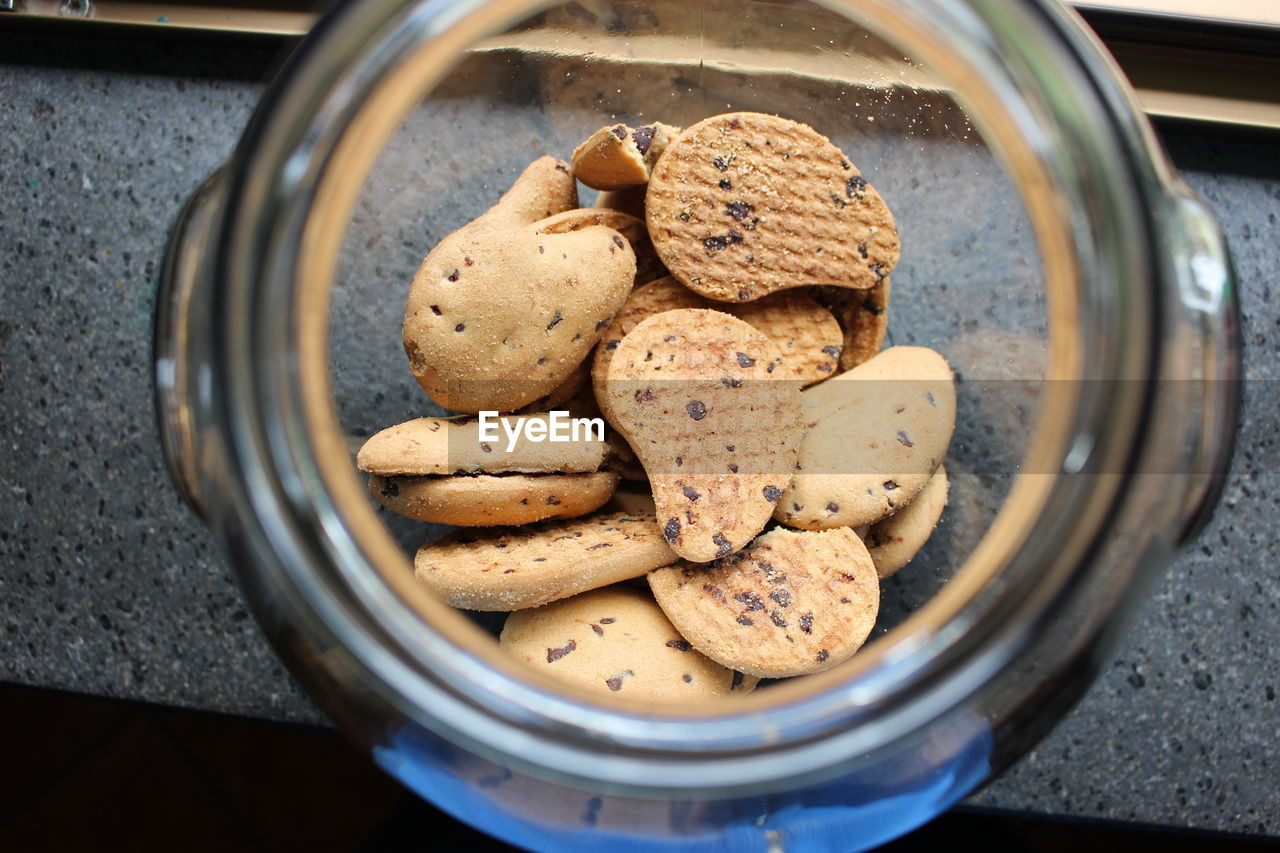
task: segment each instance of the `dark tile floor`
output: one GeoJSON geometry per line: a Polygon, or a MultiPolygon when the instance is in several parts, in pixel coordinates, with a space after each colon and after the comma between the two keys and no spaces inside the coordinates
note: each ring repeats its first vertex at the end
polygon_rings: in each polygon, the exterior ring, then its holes
{"type": "MultiPolygon", "coordinates": [[[[408,793],[332,732],[121,702],[0,684],[0,851],[226,851],[310,850],[379,853],[427,849],[512,850],[434,810],[408,793]]],[[[983,850],[1035,853],[1159,849],[1163,853],[1245,853],[1276,848],[1248,838],[1175,833],[1152,828],[1044,820],[1009,814],[959,810],[883,849],[889,853],[913,853],[980,845],[983,850]]]]}

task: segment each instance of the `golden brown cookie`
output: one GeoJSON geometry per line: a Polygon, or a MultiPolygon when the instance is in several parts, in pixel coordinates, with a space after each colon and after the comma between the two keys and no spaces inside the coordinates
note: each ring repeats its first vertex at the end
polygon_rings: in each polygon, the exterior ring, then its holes
{"type": "Polygon", "coordinates": [[[783,360],[774,376],[799,380],[805,385],[826,379],[833,374],[840,356],[842,333],[832,314],[804,293],[792,292],[774,294],[751,303],[735,304],[716,302],[696,294],[669,276],[648,283],[632,292],[626,303],[605,331],[595,351],[591,370],[593,386],[599,388],[604,381],[614,350],[623,337],[644,319],[664,311],[680,308],[700,308],[720,311],[745,321],[774,341],[780,349],[783,360]]]}
{"type": "Polygon", "coordinates": [[[509,611],[539,606],[565,597],[639,576],[678,559],[665,542],[653,514],[637,515],[618,512],[560,521],[551,521],[523,527],[456,532],[420,548],[415,559],[416,577],[456,608],[484,611],[509,611]]]}
{"type": "Polygon", "coordinates": [[[777,505],[775,518],[790,526],[814,530],[875,523],[910,502],[925,485],[944,457],[955,425],[956,400],[951,370],[941,355],[924,347],[892,347],[852,370],[803,392],[805,430],[793,481],[777,505]]]}
{"type": "Polygon", "coordinates": [[[457,473],[585,473],[598,471],[604,463],[608,446],[596,431],[579,430],[578,440],[531,442],[526,431],[534,423],[541,423],[544,434],[553,429],[566,430],[563,424],[555,425],[549,413],[511,415],[485,419],[489,427],[482,438],[480,418],[469,416],[450,418],[419,418],[382,430],[367,440],[357,455],[357,465],[362,471],[383,476],[410,475],[451,475],[457,473]]]}
{"type": "Polygon", "coordinates": [[[861,291],[832,287],[813,288],[814,299],[831,311],[840,325],[843,336],[843,344],[838,367],[839,371],[847,371],[875,356],[883,345],[888,326],[888,309],[891,291],[891,281],[887,276],[881,283],[861,291]]]}
{"type": "Polygon", "coordinates": [[[598,130],[575,150],[572,156],[573,166],[578,179],[587,186],[601,190],[618,190],[643,184],[648,181],[651,168],[681,129],[658,122],[633,129],[625,124],[609,125],[598,130]]]}
{"type": "Polygon", "coordinates": [[[630,244],[636,257],[636,271],[634,279],[635,283],[642,283],[667,275],[667,271],[656,254],[648,235],[644,220],[623,212],[599,207],[575,209],[548,217],[533,224],[537,234],[563,234],[594,226],[610,228],[620,233],[630,244]]]}
{"type": "Polygon", "coordinates": [[[600,192],[593,207],[611,209],[630,214],[643,221],[645,217],[645,197],[647,190],[647,185],[641,185],[619,190],[604,191],[600,192]]]}
{"type": "Polygon", "coordinates": [[[516,525],[552,518],[568,518],[592,512],[608,500],[617,484],[618,475],[609,472],[532,475],[424,476],[370,477],[369,488],[372,495],[389,510],[412,519],[436,523],[463,526],[516,525]]]}
{"type": "Polygon", "coordinates": [[[500,638],[500,645],[521,660],[552,677],[607,696],[647,701],[687,703],[751,691],[758,680],[725,668],[694,651],[676,631],[647,592],[624,585],[595,590],[537,608],[514,612],[509,616],[500,638]]]}
{"type": "Polygon", "coordinates": [[[657,254],[676,278],[698,293],[722,301],[750,301],[782,289],[808,285],[832,285],[865,290],[883,280],[898,262],[899,242],[893,217],[883,200],[839,149],[807,125],[760,113],[732,113],[708,118],[687,129],[670,144],[652,171],[646,198],[646,219],[657,254]]]}
{"type": "Polygon", "coordinates": [[[854,532],[845,528],[813,533],[775,528],[736,554],[703,566],[680,562],[649,574],[650,585],[663,611],[694,648],[728,667],[763,677],[783,677],[823,671],[848,659],[863,644],[873,628],[879,610],[879,583],[870,554],[854,532]]]}
{"type": "Polygon", "coordinates": [[[602,409],[637,454],[649,478],[664,534],[674,550],[686,559],[703,562],[740,550],[762,529],[792,475],[801,431],[798,382],[772,377],[782,359],[776,344],[744,322],[715,310],[681,309],[652,316],[638,325],[619,343],[606,375],[602,409]]]}
{"type": "Polygon", "coordinates": [[[551,392],[579,366],[633,286],[636,257],[627,240],[613,229],[597,225],[555,234],[539,234],[535,223],[577,204],[573,176],[565,163],[542,157],[527,169],[503,198],[483,216],[446,237],[429,253],[415,277],[406,308],[403,337],[410,366],[421,386],[439,405],[462,412],[513,411],[551,392]]]}
{"type": "Polygon", "coordinates": [[[940,465],[926,485],[909,504],[871,527],[862,537],[868,548],[880,579],[887,578],[908,564],[927,541],[937,525],[947,502],[949,485],[944,465],[940,465]]]}

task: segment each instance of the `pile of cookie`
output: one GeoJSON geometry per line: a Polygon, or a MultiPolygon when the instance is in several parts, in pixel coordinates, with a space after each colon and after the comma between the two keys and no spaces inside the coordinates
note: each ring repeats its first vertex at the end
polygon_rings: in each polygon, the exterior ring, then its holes
{"type": "Polygon", "coordinates": [[[807,125],[769,115],[732,112],[684,128],[605,126],[575,150],[572,165],[546,156],[532,163],[489,211],[442,240],[426,257],[412,285],[402,332],[411,370],[429,397],[460,416],[416,419],[373,435],[356,457],[376,500],[402,516],[468,528],[421,546],[414,563],[419,580],[459,609],[509,612],[500,645],[554,677],[608,694],[678,702],[751,690],[759,680],[819,672],[849,659],[869,636],[879,611],[880,581],[910,561],[935,527],[948,497],[943,459],[955,424],[955,392],[946,360],[928,348],[882,346],[899,235],[885,202],[837,147],[807,125]],[[595,208],[578,207],[577,180],[601,192],[595,208]]]}

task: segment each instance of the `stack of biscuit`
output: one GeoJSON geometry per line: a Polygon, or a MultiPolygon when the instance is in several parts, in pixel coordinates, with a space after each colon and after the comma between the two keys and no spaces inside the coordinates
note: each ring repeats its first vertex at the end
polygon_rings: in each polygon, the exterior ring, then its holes
{"type": "Polygon", "coordinates": [[[910,562],[937,524],[947,500],[945,457],[956,418],[952,370],[932,349],[883,346],[898,234],[888,206],[840,149],[807,125],[769,115],[731,112],[688,127],[607,125],[584,141],[568,164],[546,156],[534,162],[487,213],[445,238],[424,259],[408,299],[403,334],[411,369],[428,396],[459,417],[420,418],[370,437],[356,459],[375,498],[393,513],[463,528],[418,549],[415,576],[445,600],[463,609],[509,612],[500,645],[553,678],[604,694],[675,703],[748,692],[761,680],[814,674],[850,659],[876,625],[881,581],[910,562]],[[550,441],[560,409],[602,428],[550,441]],[[577,180],[602,192],[595,208],[578,207],[577,180]]]}

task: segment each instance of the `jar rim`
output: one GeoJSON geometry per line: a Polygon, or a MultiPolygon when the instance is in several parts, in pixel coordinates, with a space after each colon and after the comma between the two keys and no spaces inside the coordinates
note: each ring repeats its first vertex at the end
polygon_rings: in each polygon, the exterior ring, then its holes
{"type": "MultiPolygon", "coordinates": [[[[221,287],[217,321],[227,332],[214,366],[232,458],[245,482],[244,524],[260,526],[259,546],[275,552],[270,565],[358,664],[367,683],[410,717],[478,751],[539,772],[622,790],[748,790],[826,773],[905,735],[956,704],[1012,659],[1052,602],[1046,586],[1068,585],[1109,523],[1107,511],[1124,491],[1124,477],[1087,480],[1062,474],[1119,470],[1144,430],[1143,402],[1065,382],[1031,452],[1062,461],[1036,475],[1021,474],[984,541],[942,594],[840,669],[706,712],[614,707],[542,680],[497,653],[465,643],[475,626],[412,583],[403,556],[367,505],[342,448],[327,375],[327,303],[316,282],[327,288],[341,236],[335,216],[315,217],[315,209],[348,210],[368,166],[349,145],[352,120],[380,111],[387,134],[408,102],[403,81],[443,72],[470,42],[551,3],[493,0],[442,4],[392,0],[352,0],[323,20],[283,70],[253,121],[231,166],[215,276],[221,287]],[[1062,517],[1074,513],[1087,522],[1064,534],[1062,517]],[[607,748],[608,763],[582,760],[607,748]],[[1088,442],[1083,462],[1068,460],[1088,442]],[[1040,534],[1052,527],[1053,552],[1040,534]],[[998,574],[1019,583],[990,584],[998,574]]],[[[1077,203],[1088,188],[1107,201],[1088,212],[1109,221],[1069,225],[1067,211],[1045,206],[1040,237],[1051,246],[1075,234],[1051,295],[1051,359],[1058,376],[1150,378],[1154,369],[1156,259],[1146,193],[1154,169],[1139,121],[1124,109],[1124,90],[1067,11],[1036,1],[1014,13],[987,0],[864,0],[820,0],[821,4],[860,21],[869,9],[918,38],[913,55],[976,67],[990,110],[1011,94],[1026,100],[1024,117],[990,136],[1027,170],[1022,181],[1042,182],[1077,203]],[[1099,267],[1087,273],[1077,256],[1086,238],[1099,267]],[[1027,76],[1016,88],[1004,77],[1014,61],[1027,76]],[[1074,186],[1060,174],[1068,165],[1078,170],[1074,186]]]]}

